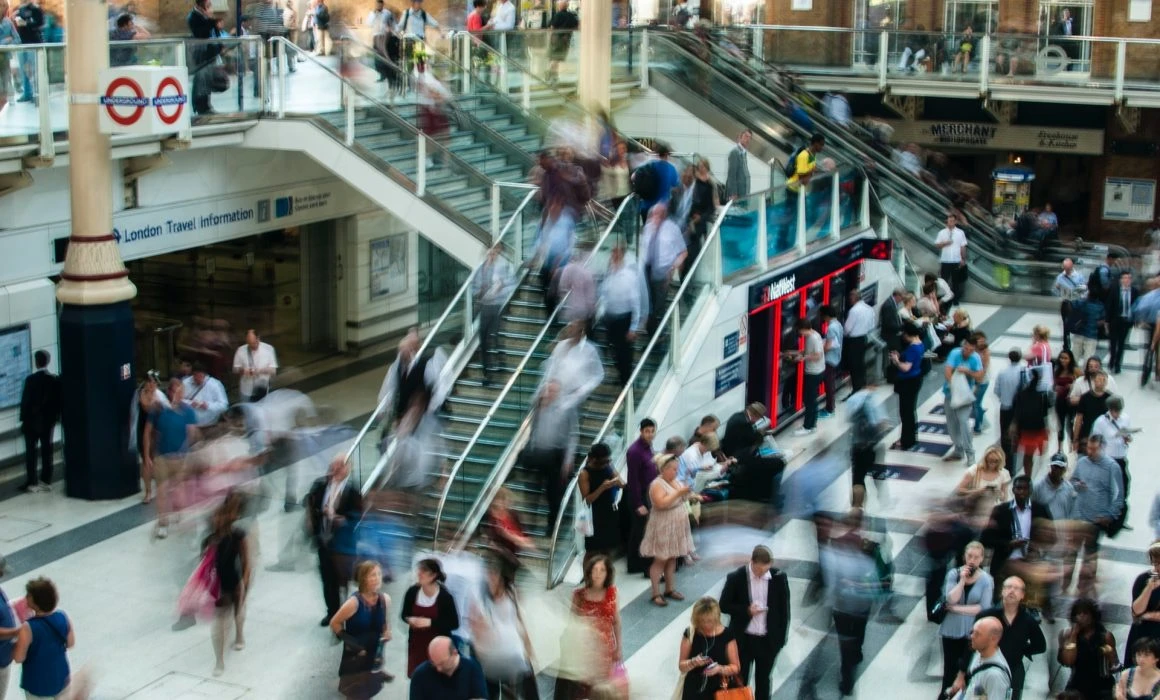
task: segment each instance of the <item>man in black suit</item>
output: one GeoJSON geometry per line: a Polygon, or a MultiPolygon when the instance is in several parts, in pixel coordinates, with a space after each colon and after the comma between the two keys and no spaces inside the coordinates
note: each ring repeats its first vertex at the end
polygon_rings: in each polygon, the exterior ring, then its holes
{"type": "Polygon", "coordinates": [[[882,304],[879,310],[879,328],[880,336],[887,346],[887,352],[883,355],[888,355],[889,351],[901,351],[901,335],[903,324],[899,311],[902,307],[903,298],[906,293],[905,288],[896,288],[892,293],[882,304]]]}
{"type": "Polygon", "coordinates": [[[349,466],[345,454],[339,453],[332,461],[327,475],[316,480],[306,496],[306,514],[309,531],[317,547],[319,568],[327,614],[320,622],[320,626],[326,626],[340,607],[339,587],[345,583],[348,576],[343,574],[342,561],[350,554],[349,547],[344,548],[343,543],[353,544],[353,538],[349,537],[363,512],[362,496],[357,486],[349,480],[349,466]]]}
{"type": "Polygon", "coordinates": [[[766,434],[770,433],[764,404],[753,402],[742,411],[735,414],[727,421],[724,435],[720,441],[721,452],[727,457],[735,459],[736,463],[730,470],[731,491],[748,500],[761,501],[768,500],[775,509],[780,508],[780,480],[786,464],[779,456],[763,456],[760,451],[766,434]]]}
{"type": "Polygon", "coordinates": [[[995,581],[1001,581],[1010,574],[1005,571],[1011,561],[1027,558],[1030,549],[1049,548],[1055,541],[1055,532],[1050,511],[1044,505],[1030,500],[1030,478],[1021,474],[1012,480],[1012,501],[994,506],[989,521],[980,538],[983,545],[993,551],[990,572],[995,581]]]}
{"type": "Polygon", "coordinates": [[[61,412],[61,379],[48,371],[50,356],[47,351],[37,350],[34,355],[35,371],[26,378],[23,388],[19,417],[26,448],[26,482],[20,489],[25,492],[44,491],[49,490],[53,474],[53,433],[61,412]],[[41,463],[40,484],[37,478],[36,465],[38,444],[41,463]]]}
{"type": "Polygon", "coordinates": [[[1107,302],[1107,312],[1110,353],[1109,364],[1109,369],[1112,374],[1120,374],[1123,356],[1126,342],[1133,324],[1132,305],[1139,295],[1139,290],[1132,285],[1132,273],[1128,271],[1121,271],[1119,278],[1119,286],[1109,294],[1107,302]]]}
{"type": "Polygon", "coordinates": [[[740,661],[740,676],[748,686],[751,666],[756,665],[755,700],[770,700],[771,675],[777,656],[786,643],[790,619],[790,596],[787,574],[772,567],[772,553],[767,547],[759,545],[754,549],[749,563],[727,575],[720,601],[721,612],[730,615],[729,628],[738,642],[740,661]]]}

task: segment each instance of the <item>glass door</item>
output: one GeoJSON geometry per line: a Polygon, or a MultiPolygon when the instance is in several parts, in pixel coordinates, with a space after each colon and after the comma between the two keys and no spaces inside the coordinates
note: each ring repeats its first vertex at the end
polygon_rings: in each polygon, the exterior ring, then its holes
{"type": "Polygon", "coordinates": [[[946,59],[944,66],[949,63],[965,72],[977,70],[980,56],[979,42],[984,35],[996,33],[999,15],[999,0],[947,0],[943,40],[945,44],[942,52],[946,59]],[[959,54],[967,54],[968,60],[960,62],[959,54]]]}
{"type": "Polygon", "coordinates": [[[1066,2],[1062,0],[1041,0],[1039,16],[1039,59],[1037,63],[1037,72],[1052,74],[1063,73],[1089,74],[1091,70],[1091,43],[1071,39],[1071,37],[1092,36],[1093,10],[1093,0],[1081,0],[1077,2],[1066,2]]]}

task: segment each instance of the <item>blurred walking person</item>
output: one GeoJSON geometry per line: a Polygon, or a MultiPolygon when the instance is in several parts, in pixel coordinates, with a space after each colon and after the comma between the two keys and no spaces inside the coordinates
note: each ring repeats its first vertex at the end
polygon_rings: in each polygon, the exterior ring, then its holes
{"type": "Polygon", "coordinates": [[[232,491],[214,512],[210,521],[211,530],[203,544],[203,550],[213,549],[215,553],[215,568],[220,589],[220,594],[215,604],[215,613],[211,631],[211,639],[215,657],[214,676],[220,676],[224,671],[224,656],[229,620],[233,620],[235,631],[233,649],[238,652],[245,648],[244,628],[246,599],[249,591],[252,574],[252,544],[245,531],[236,524],[242,515],[245,497],[239,491],[232,491]]]}
{"type": "Polygon", "coordinates": [[[497,339],[503,307],[513,286],[513,279],[511,266],[502,254],[502,244],[496,243],[489,250],[486,258],[479,272],[473,280],[473,296],[480,313],[479,342],[479,355],[485,386],[492,386],[492,374],[495,367],[493,355],[498,354],[497,339]]]}
{"type": "Polygon", "coordinates": [[[552,281],[554,297],[564,303],[560,315],[565,324],[578,323],[582,325],[586,334],[591,334],[597,307],[597,284],[593,271],[588,265],[591,248],[579,247],[566,265],[560,270],[552,281]]]}
{"type": "Polygon", "coordinates": [[[838,637],[840,657],[839,692],[843,696],[852,695],[857,668],[863,660],[863,648],[868,619],[877,595],[880,590],[875,562],[864,552],[864,541],[860,533],[861,511],[856,508],[847,516],[847,533],[830,540],[820,553],[820,562],[831,605],[835,631],[838,637]]]}
{"type": "Polygon", "coordinates": [[[645,253],[642,261],[649,290],[649,305],[650,313],[647,328],[649,335],[656,334],[658,326],[668,307],[668,298],[671,284],[687,256],[687,248],[680,228],[676,222],[668,216],[668,209],[665,202],[654,206],[648,213],[648,220],[642,232],[641,248],[645,253]]]}
{"type": "Polygon", "coordinates": [[[583,637],[579,645],[571,646],[576,640],[567,635],[562,645],[560,674],[556,682],[554,696],[555,700],[581,700],[592,696],[594,685],[601,684],[613,678],[616,667],[623,664],[622,631],[613,563],[605,554],[596,554],[585,559],[581,586],[573,591],[571,609],[572,621],[578,625],[583,637]]]}
{"type": "Polygon", "coordinates": [[[168,533],[168,518],[171,511],[175,486],[183,477],[185,459],[192,444],[198,438],[197,419],[193,408],[183,402],[184,388],[180,379],[174,377],[169,380],[167,399],[169,404],[151,415],[152,425],[146,433],[143,447],[148,464],[147,470],[153,474],[157,482],[157,504],[158,520],[154,535],[159,539],[164,539],[168,533]],[[155,447],[156,445],[156,459],[151,458],[155,447]]]}
{"type": "Polygon", "coordinates": [[[632,374],[634,358],[634,344],[638,336],[644,329],[643,323],[647,314],[647,287],[638,267],[625,261],[624,243],[617,243],[611,251],[608,271],[600,285],[599,296],[603,312],[601,320],[604,329],[606,342],[611,346],[614,361],[618,374],[620,387],[626,386],[632,374]]]}
{"type": "Polygon", "coordinates": [[[499,558],[489,557],[487,562],[486,582],[472,610],[470,624],[475,656],[483,670],[490,698],[512,697],[522,700],[540,700],[534,669],[534,654],[515,586],[515,569],[499,558]]]}
{"type": "Polygon", "coordinates": [[[317,550],[318,564],[326,612],[319,625],[328,626],[340,607],[340,588],[348,581],[350,572],[341,565],[342,551],[353,551],[343,544],[345,540],[352,539],[351,534],[364,509],[361,494],[356,485],[349,480],[350,470],[345,454],[339,453],[331,461],[327,475],[315,481],[306,497],[307,525],[317,550]]]}

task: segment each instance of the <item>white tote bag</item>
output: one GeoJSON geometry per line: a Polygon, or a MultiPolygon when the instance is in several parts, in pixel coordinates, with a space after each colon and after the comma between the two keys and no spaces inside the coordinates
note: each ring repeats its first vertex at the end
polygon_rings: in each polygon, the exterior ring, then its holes
{"type": "Polygon", "coordinates": [[[959,372],[955,372],[952,377],[950,384],[950,404],[952,408],[961,408],[967,405],[974,403],[975,399],[974,391],[971,388],[970,383],[966,375],[959,372]]]}

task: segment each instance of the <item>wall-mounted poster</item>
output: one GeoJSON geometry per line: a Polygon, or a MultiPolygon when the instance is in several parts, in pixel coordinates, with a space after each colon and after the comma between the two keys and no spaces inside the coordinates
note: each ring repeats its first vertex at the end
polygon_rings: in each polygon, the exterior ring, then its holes
{"type": "Polygon", "coordinates": [[[373,300],[407,291],[407,237],[405,233],[375,240],[370,243],[370,298],[373,300]]]}
{"type": "Polygon", "coordinates": [[[0,330],[0,409],[12,408],[20,405],[25,378],[32,372],[32,355],[30,337],[30,328],[27,324],[0,330]]]}
{"type": "Polygon", "coordinates": [[[1148,179],[1116,178],[1105,178],[1105,186],[1102,219],[1107,220],[1149,222],[1153,220],[1155,206],[1156,180],[1148,179]]]}

